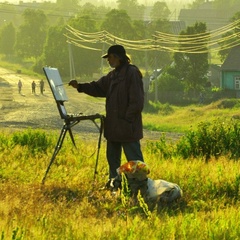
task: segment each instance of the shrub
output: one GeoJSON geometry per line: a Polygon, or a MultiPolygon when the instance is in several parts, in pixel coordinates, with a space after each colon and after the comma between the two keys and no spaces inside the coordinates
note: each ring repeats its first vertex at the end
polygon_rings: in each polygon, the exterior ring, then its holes
{"type": "Polygon", "coordinates": [[[10,145],[11,147],[15,147],[17,145],[23,146],[27,146],[31,154],[35,154],[39,152],[46,152],[49,147],[49,145],[52,145],[52,139],[47,136],[46,132],[40,130],[36,130],[28,129],[27,131],[21,132],[15,132],[12,134],[12,138],[10,140],[10,145]]]}
{"type": "Polygon", "coordinates": [[[183,137],[177,145],[177,153],[186,158],[187,156],[198,157],[198,156],[205,157],[206,161],[212,156],[217,157],[224,155],[228,155],[232,158],[237,158],[240,156],[239,145],[239,139],[240,135],[239,122],[234,120],[226,121],[228,122],[223,122],[219,120],[211,122],[203,122],[199,124],[197,129],[195,132],[191,130],[183,137]],[[184,145],[188,147],[185,150],[183,147],[184,145]]]}
{"type": "Polygon", "coordinates": [[[238,159],[240,156],[240,151],[239,147],[240,143],[240,123],[236,120],[232,120],[224,122],[219,120],[216,120],[212,122],[201,122],[198,126],[197,130],[190,130],[181,138],[174,144],[166,142],[165,136],[162,136],[159,141],[155,142],[150,142],[148,145],[148,150],[150,153],[157,154],[165,158],[170,158],[174,156],[179,156],[185,159],[193,157],[195,158],[202,157],[207,161],[212,157],[217,158],[221,156],[228,156],[233,159],[238,159]]]}
{"type": "Polygon", "coordinates": [[[220,101],[217,107],[220,108],[226,109],[227,108],[233,108],[237,106],[239,106],[239,100],[237,99],[223,99],[225,100],[220,101]]]}
{"type": "Polygon", "coordinates": [[[172,106],[168,103],[163,104],[159,102],[155,102],[149,101],[147,105],[145,107],[144,111],[150,113],[160,113],[164,115],[167,115],[174,112],[174,110],[172,106]]]}

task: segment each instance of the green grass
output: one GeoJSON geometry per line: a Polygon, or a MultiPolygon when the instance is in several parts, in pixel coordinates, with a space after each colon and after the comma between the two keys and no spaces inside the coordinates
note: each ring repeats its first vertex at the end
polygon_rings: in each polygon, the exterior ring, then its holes
{"type": "MultiPolygon", "coordinates": [[[[89,239],[137,240],[141,239],[166,240],[182,239],[197,240],[219,239],[234,240],[239,239],[240,233],[239,193],[240,185],[240,159],[231,159],[228,153],[222,154],[217,157],[210,156],[207,162],[203,156],[183,158],[176,150],[176,145],[180,144],[182,150],[186,149],[188,143],[192,141],[199,144],[204,137],[201,131],[197,132],[200,122],[212,122],[221,119],[227,122],[233,117],[238,119],[239,113],[238,104],[228,107],[228,101],[222,100],[209,105],[181,107],[170,106],[174,110],[166,113],[162,110],[155,114],[143,113],[144,126],[152,130],[171,132],[185,133],[192,129],[196,132],[197,138],[189,138],[189,142],[179,140],[173,143],[168,143],[163,139],[154,142],[146,140],[147,144],[142,145],[144,157],[151,170],[149,177],[153,179],[164,179],[178,184],[183,189],[183,197],[177,202],[170,206],[146,214],[141,207],[136,209],[127,204],[123,205],[121,194],[113,195],[100,189],[108,179],[108,167],[105,155],[106,142],[102,140],[98,168],[98,173],[94,182],[94,172],[96,160],[97,139],[93,141],[82,140],[79,136],[74,136],[78,149],[73,148],[68,135],[48,174],[44,186],[41,182],[52,155],[58,136],[59,132],[39,130],[8,131],[2,129],[0,133],[0,239],[52,240],[89,239]]],[[[214,132],[210,128],[211,133],[206,134],[206,138],[214,136],[214,132]]],[[[223,129],[221,124],[216,129],[223,129]]],[[[17,65],[15,70],[20,69],[17,65]]]]}
{"type": "Polygon", "coordinates": [[[16,73],[20,70],[21,72],[21,74],[26,74],[24,75],[32,76],[40,78],[43,78],[44,74],[40,75],[41,74],[38,74],[31,69],[32,62],[29,59],[29,62],[25,60],[25,62],[19,63],[19,61],[11,62],[13,61],[12,58],[10,62],[6,61],[2,55],[0,55],[0,65],[3,69],[4,68],[11,70],[16,73]]]}
{"type": "Polygon", "coordinates": [[[240,175],[240,161],[230,159],[226,156],[221,156],[217,159],[212,157],[207,163],[200,158],[193,158],[183,159],[177,156],[169,158],[165,158],[160,154],[153,153],[151,145],[143,145],[143,152],[145,159],[151,170],[149,177],[153,179],[163,179],[179,184],[183,191],[183,198],[169,207],[165,207],[157,211],[156,209],[147,216],[141,208],[134,209],[122,204],[121,194],[113,195],[100,189],[107,181],[108,168],[105,156],[105,141],[102,142],[97,175],[94,182],[95,155],[91,155],[96,151],[98,141],[83,141],[80,137],[76,137],[78,149],[73,148],[70,139],[67,137],[47,177],[44,186],[41,182],[51,157],[58,136],[58,132],[47,132],[43,130],[29,130],[18,132],[12,132],[2,131],[0,135],[0,222],[0,239],[42,239],[46,240],[65,239],[126,239],[130,240],[145,239],[227,239],[239,239],[240,233],[239,193],[240,175]],[[33,151],[35,144],[29,144],[29,139],[35,139],[39,147],[37,151],[33,151]]]}
{"type": "Polygon", "coordinates": [[[196,129],[199,123],[207,121],[213,121],[217,118],[222,119],[240,118],[239,111],[239,100],[234,100],[233,106],[229,107],[225,107],[226,103],[224,102],[231,102],[231,100],[222,99],[207,105],[191,105],[186,107],[182,107],[172,106],[173,111],[168,114],[163,113],[160,111],[155,114],[143,113],[143,120],[144,128],[151,130],[159,131],[164,132],[174,132],[183,133],[187,131],[191,128],[196,129]]]}

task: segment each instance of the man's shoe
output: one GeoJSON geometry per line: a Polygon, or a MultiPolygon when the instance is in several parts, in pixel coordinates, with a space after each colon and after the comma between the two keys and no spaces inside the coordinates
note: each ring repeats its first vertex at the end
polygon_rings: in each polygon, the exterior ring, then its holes
{"type": "Polygon", "coordinates": [[[109,191],[116,192],[120,187],[121,189],[121,181],[118,181],[120,180],[116,178],[118,177],[109,179],[105,186],[106,191],[107,190],[111,190],[109,191]]]}

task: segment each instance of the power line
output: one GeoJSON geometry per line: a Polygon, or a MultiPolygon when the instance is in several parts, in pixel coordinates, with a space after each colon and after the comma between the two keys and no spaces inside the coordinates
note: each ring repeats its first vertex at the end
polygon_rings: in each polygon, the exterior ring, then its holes
{"type": "Polygon", "coordinates": [[[67,28],[68,34],[64,35],[69,39],[67,41],[79,47],[99,51],[103,50],[96,47],[96,43],[104,43],[108,45],[117,44],[124,45],[126,49],[129,49],[141,51],[162,51],[171,52],[194,53],[206,53],[209,51],[215,52],[231,48],[240,44],[239,37],[239,33],[233,33],[237,29],[240,23],[240,20],[236,20],[236,21],[220,28],[207,32],[193,34],[189,34],[175,35],[157,31],[152,37],[148,39],[136,40],[124,39],[116,36],[106,31],[102,31],[94,33],[90,33],[82,32],[68,25],[67,28]],[[232,34],[226,36],[226,33],[232,33],[232,34]],[[218,46],[220,42],[221,46],[218,46]]]}

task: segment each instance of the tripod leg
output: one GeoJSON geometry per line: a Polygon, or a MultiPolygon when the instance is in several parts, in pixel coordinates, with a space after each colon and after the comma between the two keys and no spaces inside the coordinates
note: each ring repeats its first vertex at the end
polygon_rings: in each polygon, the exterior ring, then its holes
{"type": "Polygon", "coordinates": [[[71,128],[68,129],[70,137],[74,146],[76,147],[76,146],[72,132],[71,128]]]}
{"type": "Polygon", "coordinates": [[[42,184],[44,184],[46,177],[54,160],[59,151],[60,150],[65,137],[67,130],[66,126],[64,125],[63,127],[60,135],[56,146],[53,154],[49,164],[46,171],[44,176],[42,180],[42,184]]]}
{"type": "Polygon", "coordinates": [[[95,182],[96,175],[98,172],[97,173],[98,162],[100,150],[101,145],[101,141],[103,129],[103,120],[101,117],[101,120],[100,127],[98,127],[99,129],[99,134],[98,145],[98,149],[97,154],[95,167],[94,174],[94,180],[95,182]]]}

